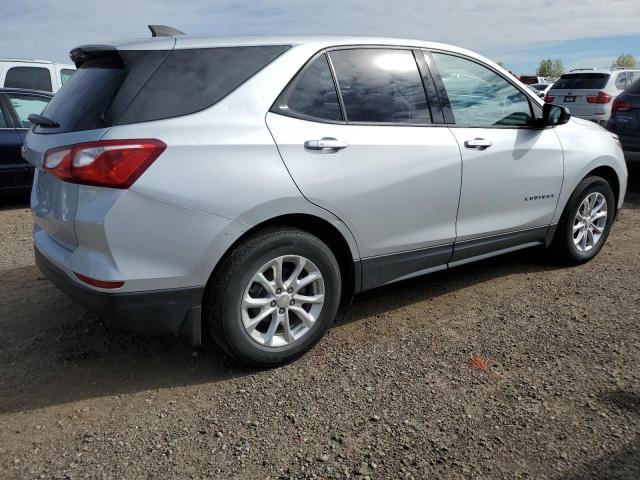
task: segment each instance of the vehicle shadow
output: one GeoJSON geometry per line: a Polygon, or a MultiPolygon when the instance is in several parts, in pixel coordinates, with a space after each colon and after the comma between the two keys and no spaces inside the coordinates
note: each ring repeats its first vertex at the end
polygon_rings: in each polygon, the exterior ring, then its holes
{"type": "MultiPolygon", "coordinates": [[[[159,389],[216,382],[256,373],[251,369],[238,366],[209,342],[203,349],[192,349],[181,339],[173,337],[150,337],[123,332],[106,319],[99,319],[61,293],[37,271],[35,265],[2,272],[3,280],[0,291],[0,366],[0,413],[24,411],[86,399],[159,389]]],[[[347,318],[341,320],[333,327],[339,331],[343,325],[407,305],[433,298],[500,276],[549,269],[535,249],[509,255],[476,265],[471,265],[382,288],[357,296],[347,318]]]]}
{"type": "MultiPolygon", "coordinates": [[[[564,480],[607,479],[614,480],[621,479],[630,480],[640,478],[640,435],[638,435],[617,452],[606,454],[595,460],[574,468],[569,474],[563,477],[564,480]]],[[[640,415],[640,393],[621,390],[615,390],[600,396],[600,400],[611,407],[630,415],[640,415]]]]}

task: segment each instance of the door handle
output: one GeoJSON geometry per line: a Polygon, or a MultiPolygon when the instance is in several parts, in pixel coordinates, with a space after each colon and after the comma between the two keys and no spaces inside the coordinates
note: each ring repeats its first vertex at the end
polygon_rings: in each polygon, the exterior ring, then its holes
{"type": "Polygon", "coordinates": [[[466,148],[485,149],[490,147],[494,144],[489,140],[488,140],[481,138],[476,138],[472,140],[468,140],[464,143],[466,148]]]}
{"type": "Polygon", "coordinates": [[[309,140],[304,142],[305,149],[329,153],[334,153],[337,151],[348,147],[348,143],[336,139],[331,137],[324,137],[320,140],[309,140]]]}

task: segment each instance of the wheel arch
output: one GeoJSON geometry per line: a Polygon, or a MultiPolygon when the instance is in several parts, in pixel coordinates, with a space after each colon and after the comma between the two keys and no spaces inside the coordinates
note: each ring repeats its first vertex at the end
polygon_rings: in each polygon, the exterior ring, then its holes
{"type": "Polygon", "coordinates": [[[277,216],[263,221],[246,230],[228,247],[220,258],[210,275],[205,288],[205,299],[206,293],[224,261],[234,250],[239,245],[248,239],[265,230],[280,227],[284,228],[288,227],[301,229],[317,237],[327,245],[335,256],[340,268],[340,272],[342,279],[342,306],[348,306],[354,294],[360,289],[361,275],[357,252],[353,251],[353,246],[335,224],[319,216],[307,213],[291,213],[277,216]]]}
{"type": "Polygon", "coordinates": [[[595,168],[588,172],[582,179],[592,176],[598,176],[605,179],[610,185],[614,193],[615,203],[614,207],[617,215],[618,208],[621,192],[621,183],[617,173],[611,166],[606,165],[602,165],[595,168]]]}

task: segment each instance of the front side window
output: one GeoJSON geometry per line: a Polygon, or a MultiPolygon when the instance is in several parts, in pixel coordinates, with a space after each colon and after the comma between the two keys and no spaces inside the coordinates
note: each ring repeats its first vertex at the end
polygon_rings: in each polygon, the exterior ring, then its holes
{"type": "Polygon", "coordinates": [[[52,88],[50,71],[46,68],[38,67],[12,67],[7,72],[4,86],[7,88],[18,88],[31,89],[51,92],[52,88]]]}
{"type": "Polygon", "coordinates": [[[424,124],[431,123],[424,86],[412,51],[399,49],[362,48],[331,51],[329,55],[333,64],[348,123],[424,124]]]}
{"type": "Polygon", "coordinates": [[[328,62],[325,53],[318,57],[299,74],[276,102],[273,112],[288,115],[298,115],[315,119],[333,121],[343,121],[342,115],[337,94],[328,62]]]}
{"type": "Polygon", "coordinates": [[[19,119],[23,127],[28,128],[32,126],[28,118],[30,114],[41,114],[50,100],[46,98],[23,94],[13,94],[9,93],[7,96],[19,119]]]}
{"type": "Polygon", "coordinates": [[[470,60],[452,55],[437,53],[432,54],[441,75],[457,125],[467,127],[513,127],[528,126],[533,124],[532,112],[528,97],[507,80],[490,69],[470,60]]]}

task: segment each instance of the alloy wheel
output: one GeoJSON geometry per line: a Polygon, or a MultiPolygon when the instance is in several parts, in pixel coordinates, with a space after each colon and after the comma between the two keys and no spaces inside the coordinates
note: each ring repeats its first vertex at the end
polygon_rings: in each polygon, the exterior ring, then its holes
{"type": "Polygon", "coordinates": [[[325,289],[324,280],[318,267],[307,258],[297,255],[284,255],[276,258],[264,264],[253,276],[245,290],[242,299],[241,313],[243,326],[253,340],[266,347],[280,347],[287,346],[307,335],[320,315],[325,301],[325,289]]]}
{"type": "Polygon", "coordinates": [[[587,252],[593,249],[600,241],[605,230],[608,216],[607,205],[606,199],[602,193],[598,192],[593,192],[586,196],[579,206],[573,224],[573,239],[576,249],[580,252],[587,252]]]}

